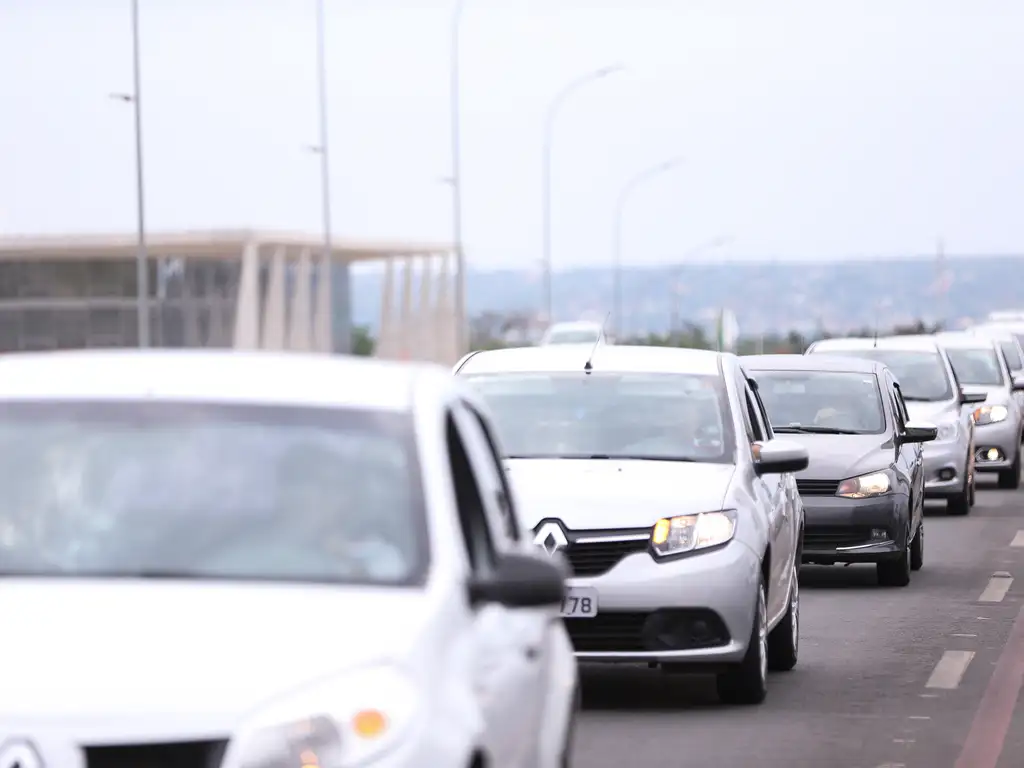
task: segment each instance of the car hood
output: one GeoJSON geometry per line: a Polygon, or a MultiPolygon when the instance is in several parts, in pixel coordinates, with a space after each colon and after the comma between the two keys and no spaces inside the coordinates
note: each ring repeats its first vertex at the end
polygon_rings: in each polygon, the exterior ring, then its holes
{"type": "MultiPolygon", "coordinates": [[[[968,393],[984,393],[987,397],[985,404],[990,405],[1007,404],[1011,397],[1010,390],[1004,386],[973,386],[964,386],[963,390],[968,393]]],[[[975,405],[971,404],[971,408],[975,408],[981,404],[975,405]]]]}
{"type": "Polygon", "coordinates": [[[652,525],[661,517],[720,509],[735,469],[734,465],[635,460],[515,459],[505,461],[524,524],[532,529],[542,519],[557,518],[572,530],[644,527],[652,525]]]}
{"type": "Polygon", "coordinates": [[[392,589],[151,581],[8,579],[0,584],[0,610],[5,626],[0,666],[0,720],[8,733],[53,734],[78,741],[111,741],[225,738],[252,709],[312,682],[378,661],[401,658],[420,633],[428,612],[422,592],[392,589]]]}
{"type": "Polygon", "coordinates": [[[955,399],[937,402],[915,401],[907,401],[906,404],[909,417],[911,421],[925,421],[938,425],[946,421],[958,419],[960,414],[960,406],[955,399]]]}
{"type": "Polygon", "coordinates": [[[809,467],[795,476],[799,479],[838,480],[881,469],[889,465],[894,455],[894,447],[887,435],[808,435],[787,433],[778,437],[798,443],[806,448],[809,454],[809,467]]]}

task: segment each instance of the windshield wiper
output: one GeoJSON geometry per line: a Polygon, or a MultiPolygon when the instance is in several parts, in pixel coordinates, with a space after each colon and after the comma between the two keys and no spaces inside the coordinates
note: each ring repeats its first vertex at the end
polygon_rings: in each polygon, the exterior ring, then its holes
{"type": "Polygon", "coordinates": [[[942,402],[946,400],[951,399],[950,397],[940,398],[918,397],[904,394],[904,400],[907,402],[942,402]]]}
{"type": "Polygon", "coordinates": [[[818,434],[853,435],[863,434],[855,430],[843,429],[831,427],[815,425],[787,425],[772,428],[775,433],[795,433],[818,434]]]}

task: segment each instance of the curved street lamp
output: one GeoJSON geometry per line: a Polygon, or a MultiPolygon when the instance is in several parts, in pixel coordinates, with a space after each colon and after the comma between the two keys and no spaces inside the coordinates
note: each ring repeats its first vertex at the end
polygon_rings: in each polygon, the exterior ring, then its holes
{"type": "Polygon", "coordinates": [[[450,104],[451,174],[450,181],[452,193],[452,236],[455,253],[457,276],[454,299],[457,322],[456,336],[457,356],[461,356],[467,352],[466,340],[465,295],[466,289],[464,253],[462,239],[461,116],[461,32],[465,0],[455,0],[451,16],[450,47],[450,104]]]}
{"type": "Polygon", "coordinates": [[[644,184],[682,164],[683,158],[677,157],[644,169],[631,178],[622,188],[617,199],[613,220],[613,304],[612,315],[614,319],[612,324],[616,331],[622,330],[622,230],[625,208],[633,193],[644,184]]]}
{"type": "Polygon", "coordinates": [[[551,176],[553,131],[556,120],[561,110],[570,98],[589,85],[624,70],[623,64],[616,64],[603,67],[580,76],[563,87],[552,100],[546,112],[544,129],[543,146],[542,188],[543,238],[544,302],[545,320],[549,324],[553,319],[551,231],[551,176]]]}

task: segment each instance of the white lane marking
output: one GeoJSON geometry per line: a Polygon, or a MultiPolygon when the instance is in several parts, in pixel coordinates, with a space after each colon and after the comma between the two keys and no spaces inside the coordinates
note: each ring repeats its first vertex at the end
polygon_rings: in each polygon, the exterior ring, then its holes
{"type": "Polygon", "coordinates": [[[932,699],[939,698],[939,694],[930,694],[924,693],[926,694],[919,694],[920,699],[921,698],[932,699]]]}
{"type": "Polygon", "coordinates": [[[993,576],[989,581],[985,589],[978,598],[978,602],[986,602],[990,603],[1001,602],[1005,597],[1010,588],[1013,583],[1013,579],[1005,576],[993,576]]]}
{"type": "Polygon", "coordinates": [[[955,633],[951,634],[952,637],[967,638],[976,638],[978,634],[968,633],[955,633]]]}
{"type": "Polygon", "coordinates": [[[936,665],[925,687],[952,690],[958,687],[971,661],[976,654],[972,651],[946,651],[936,665]]]}
{"type": "Polygon", "coordinates": [[[883,763],[876,768],[906,768],[906,763],[883,763]]]}
{"type": "Polygon", "coordinates": [[[1024,547],[1024,530],[1018,530],[1015,535],[1010,545],[1012,547],[1024,547]]]}
{"type": "Polygon", "coordinates": [[[931,716],[909,716],[908,719],[918,721],[927,721],[931,720],[931,716]]]}

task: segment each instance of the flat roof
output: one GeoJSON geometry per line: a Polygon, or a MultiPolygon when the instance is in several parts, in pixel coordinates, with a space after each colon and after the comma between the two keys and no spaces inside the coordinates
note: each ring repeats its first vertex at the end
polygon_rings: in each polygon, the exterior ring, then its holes
{"type": "MultiPolygon", "coordinates": [[[[236,253],[240,256],[246,246],[283,247],[294,249],[308,248],[315,253],[322,253],[323,241],[321,236],[305,233],[239,229],[147,233],[147,251],[153,257],[183,257],[214,258],[236,253]]],[[[56,235],[0,235],[0,261],[35,259],[61,260],[134,258],[137,252],[137,235],[132,233],[56,235]]],[[[440,255],[454,252],[451,243],[338,239],[332,242],[332,260],[341,262],[374,261],[398,255],[440,255]]]]}
{"type": "Polygon", "coordinates": [[[714,351],[679,348],[599,344],[595,345],[551,345],[515,348],[478,352],[467,359],[457,373],[466,374],[544,372],[549,373],[583,373],[585,364],[593,351],[593,372],[680,373],[719,376],[722,354],[714,351]]]}
{"type": "Polygon", "coordinates": [[[0,400],[160,400],[297,406],[354,407],[399,411],[411,409],[413,384],[427,378],[451,383],[450,372],[439,366],[388,362],[374,359],[303,353],[223,350],[142,350],[127,349],[13,353],[0,356],[0,400]]]}
{"type": "Polygon", "coordinates": [[[882,363],[870,359],[858,357],[832,356],[825,354],[801,355],[787,354],[761,355],[744,356],[739,359],[744,370],[759,371],[808,371],[856,373],[860,374],[877,372],[885,367],[882,363]]]}

